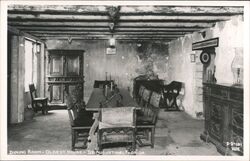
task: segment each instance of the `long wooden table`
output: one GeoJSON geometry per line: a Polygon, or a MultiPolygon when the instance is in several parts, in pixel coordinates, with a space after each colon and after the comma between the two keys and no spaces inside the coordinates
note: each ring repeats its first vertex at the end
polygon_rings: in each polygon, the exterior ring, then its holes
{"type": "MultiPolygon", "coordinates": [[[[92,111],[93,113],[93,119],[95,119],[95,121],[92,126],[90,131],[91,140],[96,139],[95,137],[94,139],[94,130],[95,132],[99,125],[99,113],[101,110],[100,106],[100,102],[105,101],[106,99],[103,93],[103,89],[98,88],[94,88],[92,92],[88,102],[85,109],[88,111],[92,111]]],[[[136,109],[140,109],[139,105],[137,103],[130,95],[128,90],[124,89],[119,89],[119,92],[122,96],[122,101],[121,103],[123,104],[124,108],[129,107],[135,107],[136,109]]],[[[135,145],[133,147],[135,150],[135,145]]],[[[89,145],[92,146],[92,145],[93,144],[89,145]]]]}
{"type": "MultiPolygon", "coordinates": [[[[103,89],[98,88],[94,88],[92,93],[86,106],[86,110],[89,111],[98,112],[100,109],[100,102],[105,101],[106,99],[103,93],[103,89]]],[[[128,90],[124,89],[119,89],[119,91],[123,98],[122,101],[123,106],[126,107],[138,107],[139,109],[139,105],[136,102],[130,95],[128,90]]]]}

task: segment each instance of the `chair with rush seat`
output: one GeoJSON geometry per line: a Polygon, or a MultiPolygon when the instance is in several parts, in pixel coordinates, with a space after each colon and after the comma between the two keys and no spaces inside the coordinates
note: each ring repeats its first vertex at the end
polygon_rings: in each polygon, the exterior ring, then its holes
{"type": "Polygon", "coordinates": [[[29,86],[31,98],[31,104],[34,111],[34,112],[41,111],[42,111],[43,114],[47,114],[48,112],[48,98],[46,97],[37,97],[36,89],[34,85],[35,84],[30,84],[29,86]]]}

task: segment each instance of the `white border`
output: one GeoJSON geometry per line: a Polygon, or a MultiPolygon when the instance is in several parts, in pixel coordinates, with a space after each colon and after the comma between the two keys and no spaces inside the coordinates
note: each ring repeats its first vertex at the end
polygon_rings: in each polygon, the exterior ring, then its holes
{"type": "Polygon", "coordinates": [[[1,52],[0,57],[1,64],[0,71],[0,99],[1,107],[0,105],[1,114],[0,123],[1,141],[0,139],[1,147],[0,160],[42,160],[46,159],[61,160],[111,160],[117,159],[122,160],[234,160],[232,161],[241,160],[249,160],[249,93],[249,35],[249,6],[250,2],[246,1],[204,1],[138,1],[70,1],[72,2],[66,1],[9,1],[1,0],[1,28],[0,35],[1,39],[0,48],[1,52]],[[245,21],[244,30],[244,69],[246,69],[244,72],[244,125],[245,128],[244,133],[244,156],[173,156],[169,155],[165,156],[152,156],[148,155],[142,156],[129,156],[125,155],[119,156],[115,155],[102,155],[100,156],[96,155],[92,156],[86,155],[41,155],[43,156],[35,155],[7,155],[7,114],[7,70],[7,7],[9,4],[44,5],[87,5],[162,5],[185,6],[207,6],[205,5],[214,6],[245,6],[244,15],[244,23],[245,21]]]}

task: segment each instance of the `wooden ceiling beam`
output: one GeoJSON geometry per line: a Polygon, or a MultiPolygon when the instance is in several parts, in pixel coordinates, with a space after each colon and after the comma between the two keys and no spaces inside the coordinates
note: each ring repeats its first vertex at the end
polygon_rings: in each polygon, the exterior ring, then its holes
{"type": "Polygon", "coordinates": [[[48,22],[44,21],[46,22],[41,21],[37,22],[24,22],[8,21],[8,24],[12,26],[18,25],[18,26],[22,25],[23,26],[29,25],[30,26],[58,26],[65,27],[78,26],[95,27],[108,27],[109,25],[109,23],[107,22],[91,22],[93,23],[87,22],[48,22]]]}
{"type": "MultiPolygon", "coordinates": [[[[109,16],[91,15],[54,15],[52,16],[48,14],[9,14],[8,16],[8,20],[11,21],[41,21],[56,22],[65,21],[74,22],[72,21],[81,22],[109,22],[110,20],[109,16]]],[[[146,16],[120,16],[119,19],[120,22],[210,22],[221,21],[230,19],[230,16],[201,16],[197,15],[193,16],[173,16],[175,15],[168,16],[158,16],[152,15],[154,16],[148,15],[144,15],[146,16]]]]}
{"type": "Polygon", "coordinates": [[[231,16],[220,16],[222,15],[214,16],[202,16],[197,14],[192,16],[190,16],[184,15],[180,16],[173,14],[171,15],[138,15],[121,15],[119,18],[119,20],[123,21],[126,20],[136,21],[151,20],[174,20],[183,21],[187,20],[202,21],[202,20],[215,21],[227,20],[230,19],[231,16]]]}
{"type": "MultiPolygon", "coordinates": [[[[117,25],[117,26],[122,27],[136,27],[140,28],[149,27],[201,27],[206,28],[211,27],[215,24],[213,23],[205,23],[207,22],[202,23],[198,23],[182,22],[168,22],[170,23],[162,22],[149,23],[141,22],[119,22],[117,25]]],[[[51,26],[58,26],[69,27],[76,26],[74,27],[85,26],[93,27],[95,26],[104,27],[108,27],[110,23],[106,22],[45,22],[41,21],[37,22],[24,22],[8,21],[8,25],[14,26],[16,25],[20,26],[21,25],[42,26],[40,25],[51,26]]]]}
{"type": "MultiPolygon", "coordinates": [[[[90,31],[96,32],[101,31],[105,32],[109,31],[109,28],[107,27],[85,27],[87,26],[79,27],[65,27],[61,26],[57,27],[53,26],[36,26],[26,25],[24,26],[14,26],[17,28],[24,31],[79,31],[92,32],[90,31]]],[[[118,32],[152,32],[156,31],[161,32],[179,32],[177,31],[184,32],[191,32],[203,29],[199,27],[194,28],[192,27],[185,27],[187,28],[181,27],[172,27],[156,28],[151,27],[143,28],[138,28],[134,27],[126,28],[117,26],[115,31],[118,32]]]]}
{"type": "Polygon", "coordinates": [[[22,28],[16,27],[19,29],[23,31],[34,32],[54,32],[52,31],[61,32],[110,32],[110,30],[105,28],[99,28],[101,29],[96,28],[90,29],[86,28],[88,29],[83,28],[81,29],[75,30],[71,28],[46,28],[40,27],[42,28],[22,28]]]}
{"type": "Polygon", "coordinates": [[[243,14],[244,10],[244,8],[239,6],[240,7],[236,6],[122,6],[120,10],[120,14],[123,15],[136,15],[134,14],[141,15],[164,15],[168,14],[189,15],[228,15],[243,14]]]}
{"type": "MultiPolygon", "coordinates": [[[[214,23],[218,21],[224,21],[221,19],[213,19],[209,20],[203,19],[204,20],[186,19],[147,19],[143,20],[143,19],[138,20],[132,19],[126,19],[121,20],[118,20],[117,23],[169,23],[173,22],[184,23],[214,23]]],[[[41,21],[45,23],[54,22],[92,22],[97,22],[95,23],[102,22],[106,22],[110,23],[112,21],[108,19],[70,19],[63,19],[65,18],[59,19],[49,19],[31,18],[24,18],[20,17],[18,18],[8,18],[8,21],[11,22],[41,22],[41,21]]]]}
{"type": "Polygon", "coordinates": [[[92,32],[76,31],[31,31],[27,33],[34,34],[53,34],[51,35],[56,34],[60,34],[58,35],[63,34],[67,34],[71,35],[69,34],[75,35],[79,34],[83,35],[87,35],[91,34],[96,35],[110,35],[113,33],[109,32],[92,32]]]}
{"type": "Polygon", "coordinates": [[[8,13],[13,13],[17,14],[21,13],[32,14],[43,14],[41,13],[50,14],[54,14],[52,15],[59,14],[85,14],[90,15],[88,14],[99,15],[108,15],[106,7],[104,6],[98,5],[100,6],[94,5],[89,6],[85,5],[9,5],[8,8],[8,13]]]}
{"type": "Polygon", "coordinates": [[[156,29],[163,30],[161,29],[166,30],[177,30],[181,29],[185,30],[185,29],[189,31],[190,30],[199,30],[204,28],[205,27],[197,26],[187,26],[181,25],[183,26],[142,26],[144,27],[140,26],[116,26],[116,30],[122,30],[126,29],[131,30],[141,30],[139,29],[145,30],[145,29],[147,30],[154,29],[152,30],[156,29]]]}
{"type": "Polygon", "coordinates": [[[11,14],[13,13],[9,14],[8,13],[8,18],[11,19],[20,19],[31,20],[35,19],[46,20],[50,19],[53,20],[61,19],[68,20],[109,20],[109,16],[107,15],[55,15],[51,16],[50,14],[20,14],[22,13],[16,14],[11,14]]]}
{"type": "Polygon", "coordinates": [[[101,12],[96,11],[95,13],[95,11],[83,12],[85,11],[81,12],[77,12],[71,11],[67,12],[63,11],[50,11],[52,10],[45,11],[41,11],[25,10],[8,10],[8,14],[30,14],[37,15],[41,14],[56,15],[92,15],[101,16],[105,15],[109,16],[108,15],[107,11],[99,11],[101,12]]]}
{"type": "Polygon", "coordinates": [[[120,6],[118,18],[115,22],[114,33],[111,33],[109,28],[111,20],[108,10],[109,6],[66,5],[8,5],[8,25],[15,27],[20,30],[41,38],[64,37],[76,37],[88,39],[108,39],[112,34],[118,39],[122,39],[126,40],[133,39],[141,39],[148,40],[152,39],[157,40],[161,39],[168,40],[172,40],[182,36],[185,34],[214,26],[215,22],[227,20],[233,15],[243,15],[244,7],[215,6],[217,7],[211,6],[120,6]]]}
{"type": "Polygon", "coordinates": [[[157,32],[155,31],[160,32],[192,32],[197,31],[203,29],[199,27],[198,28],[194,27],[169,27],[155,28],[151,27],[153,28],[148,27],[142,28],[128,28],[120,27],[118,26],[115,31],[118,32],[157,32]]]}
{"type": "Polygon", "coordinates": [[[97,31],[109,30],[109,27],[107,26],[90,26],[92,27],[88,26],[69,26],[51,25],[42,24],[38,26],[30,25],[24,24],[26,25],[11,25],[14,26],[17,28],[24,30],[39,30],[43,29],[48,31],[51,30],[72,30],[76,31],[81,30],[79,31],[84,30],[99,30],[97,31]]]}
{"type": "Polygon", "coordinates": [[[153,37],[132,37],[128,38],[124,37],[119,37],[115,39],[120,40],[138,40],[136,41],[145,40],[164,40],[167,41],[165,40],[170,41],[177,39],[178,38],[172,38],[158,37],[159,38],[153,37]]]}
{"type": "Polygon", "coordinates": [[[143,31],[133,32],[127,31],[123,32],[119,31],[112,33],[108,31],[83,31],[85,30],[81,31],[73,31],[75,30],[69,31],[55,31],[57,30],[51,31],[37,30],[35,31],[27,31],[30,33],[49,33],[47,34],[52,33],[52,34],[54,33],[58,33],[58,34],[62,33],[66,33],[71,34],[71,33],[76,34],[124,34],[122,35],[131,34],[135,34],[133,35],[140,34],[170,34],[183,35],[183,33],[189,33],[191,32],[174,31],[176,32],[160,31],[152,31],[154,32],[150,31],[145,32],[143,31]]]}
{"type": "Polygon", "coordinates": [[[182,35],[115,35],[112,37],[117,38],[125,38],[123,37],[130,38],[135,38],[133,37],[139,38],[141,37],[144,38],[142,37],[147,38],[166,38],[173,39],[178,38],[184,36],[182,35]]]}
{"type": "Polygon", "coordinates": [[[35,36],[30,34],[26,32],[20,31],[19,29],[9,26],[7,27],[9,28],[7,28],[9,32],[10,32],[17,35],[22,35],[22,36],[30,38],[37,41],[44,42],[42,40],[37,37],[35,37],[35,36]]]}
{"type": "MultiPolygon", "coordinates": [[[[146,40],[150,41],[153,40],[163,40],[168,42],[173,40],[177,38],[155,38],[139,37],[141,38],[132,37],[130,38],[122,37],[120,38],[116,38],[116,40],[128,40],[126,41],[133,40],[137,41],[146,40]]],[[[111,38],[109,37],[84,37],[79,36],[75,37],[71,37],[72,41],[77,40],[108,40],[111,38]]],[[[41,40],[67,40],[68,42],[68,37],[66,36],[48,37],[44,36],[46,37],[40,37],[41,40]]]]}
{"type": "Polygon", "coordinates": [[[163,27],[202,27],[204,28],[211,27],[215,24],[213,23],[205,23],[207,22],[202,23],[198,23],[184,22],[168,22],[170,23],[162,22],[149,23],[143,22],[121,22],[117,24],[117,26],[124,27],[134,26],[139,27],[143,27],[141,28],[148,27],[160,27],[158,26],[163,27]]]}
{"type": "Polygon", "coordinates": [[[113,34],[131,34],[129,35],[137,34],[152,35],[150,34],[155,35],[153,34],[158,35],[182,35],[190,33],[191,33],[193,32],[185,31],[162,31],[158,30],[160,31],[136,31],[138,32],[131,31],[133,32],[129,31],[117,31],[113,34]]]}
{"type": "MultiPolygon", "coordinates": [[[[180,16],[177,16],[173,14],[171,15],[144,15],[140,16],[136,15],[121,15],[118,19],[122,21],[125,20],[139,21],[146,20],[188,20],[216,20],[227,20],[231,17],[229,16],[220,16],[222,15],[214,16],[203,16],[198,14],[191,16],[184,15],[180,16]]],[[[82,14],[76,15],[55,15],[51,16],[50,14],[24,14],[20,13],[18,14],[10,13],[12,14],[8,14],[8,18],[13,19],[23,19],[28,20],[37,19],[44,20],[51,19],[55,20],[59,19],[72,20],[109,20],[109,16],[107,15],[80,15],[82,14]]]]}
{"type": "MultiPolygon", "coordinates": [[[[121,6],[120,9],[120,15],[156,15],[165,15],[169,14],[184,15],[198,15],[196,14],[205,15],[228,15],[243,14],[244,10],[244,8],[240,6],[148,6],[144,5],[146,6],[121,6]]],[[[40,14],[38,13],[55,14],[101,14],[99,15],[107,14],[107,7],[109,6],[93,5],[9,5],[8,7],[9,13],[35,13],[40,14]]]]}
{"type": "MultiPolygon", "coordinates": [[[[183,30],[177,31],[159,30],[141,30],[136,30],[138,31],[132,30],[133,31],[127,30],[120,30],[122,31],[117,31],[112,34],[184,34],[193,33],[190,31],[181,31],[183,30]]],[[[80,33],[110,33],[110,31],[108,30],[101,30],[103,31],[97,30],[65,30],[55,30],[57,29],[50,30],[38,29],[40,30],[24,29],[26,30],[22,29],[20,30],[31,33],[51,33],[55,32],[66,33],[73,33],[71,32],[80,33]]]]}
{"type": "MultiPolygon", "coordinates": [[[[119,39],[123,38],[124,39],[135,39],[146,38],[151,39],[149,38],[156,39],[175,39],[183,36],[177,35],[179,36],[173,35],[156,35],[158,36],[152,35],[116,35],[112,37],[115,37],[113,38],[119,39]]],[[[43,37],[65,37],[69,38],[80,37],[85,37],[90,38],[90,37],[102,39],[107,39],[111,38],[111,35],[78,35],[80,34],[76,35],[59,34],[35,34],[33,35],[40,38],[43,37]]]]}

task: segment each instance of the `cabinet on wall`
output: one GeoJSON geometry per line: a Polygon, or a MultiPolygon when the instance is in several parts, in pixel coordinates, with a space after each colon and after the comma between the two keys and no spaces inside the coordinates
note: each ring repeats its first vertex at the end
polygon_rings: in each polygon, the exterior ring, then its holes
{"type": "Polygon", "coordinates": [[[81,92],[78,93],[83,100],[84,81],[83,66],[84,59],[83,61],[83,55],[84,51],[80,50],[49,50],[48,54],[47,67],[47,79],[46,83],[47,89],[46,93],[48,98],[49,98],[49,104],[52,105],[60,105],[65,106],[65,96],[66,98],[65,92],[67,92],[71,94],[77,90],[81,92]]]}
{"type": "Polygon", "coordinates": [[[205,130],[201,135],[201,139],[205,141],[212,142],[216,146],[218,151],[224,155],[243,155],[243,89],[242,87],[223,84],[204,83],[204,93],[203,98],[204,96],[205,118],[205,130]]]}

